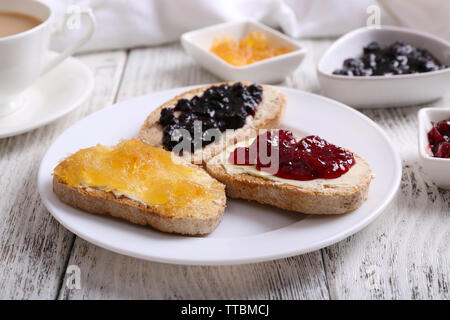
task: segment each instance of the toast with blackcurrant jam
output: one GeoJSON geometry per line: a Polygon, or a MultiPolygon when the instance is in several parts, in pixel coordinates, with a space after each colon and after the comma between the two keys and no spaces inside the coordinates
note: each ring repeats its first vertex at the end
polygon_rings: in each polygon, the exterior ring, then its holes
{"type": "Polygon", "coordinates": [[[341,214],[353,211],[360,207],[367,198],[370,183],[374,176],[368,164],[360,157],[346,149],[337,146],[317,136],[295,137],[289,130],[271,130],[230,147],[206,163],[206,170],[210,175],[226,185],[227,196],[234,198],[241,198],[275,206],[284,209],[309,214],[341,214]]]}
{"type": "Polygon", "coordinates": [[[163,146],[166,150],[175,152],[174,148],[185,138],[179,134],[180,129],[189,133],[190,141],[188,141],[191,159],[201,159],[203,163],[222,151],[225,147],[236,143],[243,139],[245,131],[276,128],[280,124],[282,116],[286,107],[286,99],[281,92],[271,87],[247,82],[226,82],[202,87],[188,91],[173,98],[152,112],[147,118],[140,131],[140,139],[151,146],[163,146]],[[208,136],[208,129],[214,129],[220,134],[215,137],[208,136]],[[201,122],[201,130],[197,128],[195,123],[201,122]],[[197,130],[198,139],[194,139],[197,130]]]}

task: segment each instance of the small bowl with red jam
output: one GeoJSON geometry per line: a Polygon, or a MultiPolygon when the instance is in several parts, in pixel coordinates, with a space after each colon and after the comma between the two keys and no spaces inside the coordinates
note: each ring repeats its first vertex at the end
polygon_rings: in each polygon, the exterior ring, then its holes
{"type": "Polygon", "coordinates": [[[423,108],[418,112],[419,128],[419,157],[421,161],[423,169],[428,176],[440,187],[446,189],[450,189],[450,108],[423,108]]]}
{"type": "Polygon", "coordinates": [[[262,83],[274,83],[282,81],[285,77],[299,66],[306,54],[306,49],[290,38],[277,31],[257,22],[249,21],[234,21],[211,26],[185,33],[181,37],[181,42],[186,52],[196,60],[203,67],[223,80],[230,81],[246,81],[262,83]]]}
{"type": "Polygon", "coordinates": [[[450,43],[445,40],[423,32],[406,28],[384,26],[379,28],[360,28],[345,35],[336,41],[321,58],[317,68],[318,79],[324,95],[354,107],[361,108],[375,108],[394,107],[423,104],[436,100],[445,94],[450,86],[450,43]]]}

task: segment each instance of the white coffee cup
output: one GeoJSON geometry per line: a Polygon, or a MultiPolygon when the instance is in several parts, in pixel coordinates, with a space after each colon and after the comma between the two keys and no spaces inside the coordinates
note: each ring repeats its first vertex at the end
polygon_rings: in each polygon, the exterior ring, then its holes
{"type": "Polygon", "coordinates": [[[84,32],[80,39],[76,41],[57,56],[48,62],[49,43],[52,36],[55,32],[62,33],[66,28],[66,23],[71,16],[68,13],[56,29],[53,13],[51,8],[45,4],[34,0],[0,0],[0,11],[13,12],[28,15],[39,19],[43,22],[31,29],[13,35],[0,38],[0,116],[6,115],[17,109],[21,104],[21,93],[47,72],[55,67],[72,54],[91,37],[95,29],[95,18],[90,10],[81,10],[77,13],[83,23],[81,26],[84,32]]]}

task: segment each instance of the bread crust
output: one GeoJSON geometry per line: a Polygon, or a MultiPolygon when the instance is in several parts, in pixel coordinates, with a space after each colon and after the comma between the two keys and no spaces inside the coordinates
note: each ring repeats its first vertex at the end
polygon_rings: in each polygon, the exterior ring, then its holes
{"type": "MultiPolygon", "coordinates": [[[[236,130],[232,135],[222,135],[220,139],[194,152],[192,159],[196,164],[204,164],[210,159],[224,150],[225,147],[235,144],[243,140],[248,135],[249,130],[256,129],[270,129],[278,127],[285,112],[287,101],[284,95],[279,91],[273,88],[261,84],[263,88],[263,100],[259,105],[254,117],[241,128],[236,130]]],[[[236,82],[221,82],[190,90],[181,94],[176,96],[151,112],[140,129],[139,138],[144,142],[153,146],[162,146],[163,127],[158,123],[162,109],[175,105],[179,99],[192,97],[196,95],[200,95],[210,87],[225,84],[232,85],[236,82]]],[[[252,85],[250,82],[240,81],[245,85],[252,85]]]]}
{"type": "MultiPolygon", "coordinates": [[[[226,192],[228,197],[235,198],[239,198],[256,201],[260,203],[272,205],[284,209],[309,214],[344,214],[355,210],[360,207],[367,198],[370,182],[372,178],[371,171],[366,175],[356,184],[349,188],[333,188],[321,190],[308,189],[286,184],[282,184],[266,179],[247,174],[230,175],[222,165],[209,161],[206,166],[206,170],[210,175],[226,185],[226,192]]],[[[369,166],[363,159],[355,155],[356,161],[360,161],[369,166]]]]}
{"type": "Polygon", "coordinates": [[[226,198],[225,193],[207,208],[199,208],[195,210],[205,211],[203,218],[181,217],[175,212],[165,212],[156,206],[146,206],[134,200],[124,197],[117,198],[113,193],[95,189],[76,188],[68,185],[60,179],[54,176],[53,181],[53,190],[60,200],[69,205],[94,214],[107,215],[125,220],[138,225],[149,226],[164,232],[196,236],[209,234],[218,226],[221,221],[226,202],[226,198]]]}

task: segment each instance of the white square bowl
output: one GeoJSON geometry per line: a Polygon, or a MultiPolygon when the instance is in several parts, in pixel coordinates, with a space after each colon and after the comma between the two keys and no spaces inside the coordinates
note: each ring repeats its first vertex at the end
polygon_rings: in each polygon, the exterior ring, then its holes
{"type": "Polygon", "coordinates": [[[187,53],[206,69],[220,78],[226,81],[245,81],[267,83],[273,83],[282,81],[288,74],[292,72],[299,66],[306,54],[306,49],[301,47],[295,42],[283,34],[261,24],[253,21],[239,21],[215,25],[182,34],[181,41],[183,46],[187,53]],[[228,63],[209,51],[215,37],[222,37],[226,35],[237,41],[243,38],[249,33],[255,31],[263,33],[271,44],[276,47],[285,46],[292,48],[293,51],[274,57],[266,59],[244,66],[234,66],[228,63]]]}
{"type": "Polygon", "coordinates": [[[324,95],[357,108],[377,108],[416,105],[430,102],[439,98],[450,89],[450,68],[432,72],[389,76],[345,76],[332,74],[334,70],[341,68],[344,60],[348,58],[356,58],[362,55],[363,47],[375,40],[383,45],[389,45],[398,40],[403,41],[417,47],[427,49],[443,64],[450,66],[450,43],[444,40],[429,34],[410,29],[397,27],[382,27],[378,29],[368,28],[361,28],[348,33],[336,41],[325,53],[318,64],[317,71],[319,82],[324,95]]]}
{"type": "Polygon", "coordinates": [[[419,157],[424,171],[429,178],[438,186],[445,189],[450,189],[450,159],[433,157],[430,148],[427,133],[432,127],[431,121],[435,122],[445,120],[450,118],[450,108],[423,108],[418,113],[418,122],[419,130],[418,134],[419,148],[419,157]]]}

